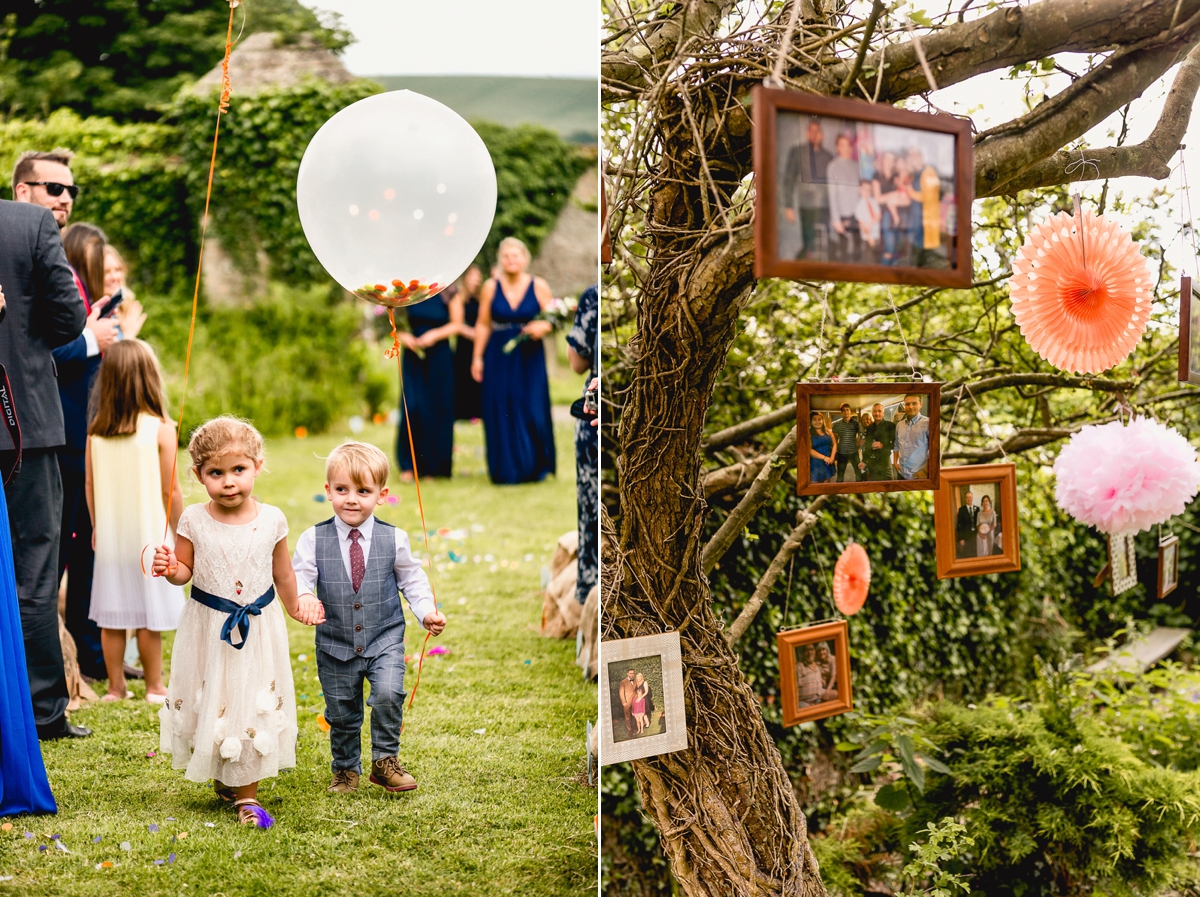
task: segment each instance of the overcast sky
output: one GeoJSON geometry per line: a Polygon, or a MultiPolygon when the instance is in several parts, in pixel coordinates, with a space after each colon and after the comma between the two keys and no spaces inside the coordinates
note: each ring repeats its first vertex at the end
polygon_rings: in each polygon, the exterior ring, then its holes
{"type": "Polygon", "coordinates": [[[305,5],[338,12],[358,40],[344,52],[343,63],[356,75],[430,74],[517,75],[599,78],[599,5],[593,0],[368,0],[305,0],[305,5]]]}

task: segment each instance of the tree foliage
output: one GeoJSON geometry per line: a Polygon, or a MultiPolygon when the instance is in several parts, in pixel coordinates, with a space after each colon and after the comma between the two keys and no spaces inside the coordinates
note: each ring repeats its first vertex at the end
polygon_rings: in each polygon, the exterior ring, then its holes
{"type": "MultiPolygon", "coordinates": [[[[229,11],[228,0],[40,0],[21,4],[0,21],[0,117],[47,117],[53,109],[68,107],[83,116],[104,115],[119,121],[154,121],[181,87],[212,69],[223,57],[229,11]]],[[[276,31],[285,42],[307,31],[337,53],[353,41],[336,14],[319,14],[296,0],[255,0],[242,4],[235,21],[235,34],[276,31]]]]}

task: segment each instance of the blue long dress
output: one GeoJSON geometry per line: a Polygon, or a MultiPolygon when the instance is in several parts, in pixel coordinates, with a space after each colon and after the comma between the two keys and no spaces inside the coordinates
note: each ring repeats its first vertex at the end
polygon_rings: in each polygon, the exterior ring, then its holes
{"type": "MultiPolygon", "coordinates": [[[[459,335],[456,345],[454,359],[454,379],[455,387],[454,400],[456,420],[470,420],[482,418],[482,387],[471,375],[472,358],[474,349],[474,341],[459,335]]],[[[476,325],[479,305],[476,297],[467,295],[464,302],[464,323],[471,328],[476,325]]]]}
{"type": "MultiPolygon", "coordinates": [[[[54,813],[58,810],[48,782],[34,722],[16,587],[15,571],[8,525],[0,527],[0,789],[0,816],[10,816],[22,813],[54,813]]],[[[0,521],[8,521],[4,492],[0,488],[0,521]]]]}
{"type": "Polygon", "coordinates": [[[516,308],[512,307],[499,282],[491,303],[493,330],[484,353],[483,378],[483,421],[489,477],[494,484],[510,484],[538,481],[557,470],[548,382],[543,341],[530,339],[522,340],[510,354],[503,353],[504,344],[519,334],[522,326],[535,318],[540,310],[532,279],[516,308]]]}
{"type": "MultiPolygon", "coordinates": [[[[810,456],[810,483],[821,483],[830,480],[834,471],[833,465],[820,459],[810,456]]],[[[820,434],[812,432],[811,441],[812,449],[823,455],[832,454],[833,444],[832,436],[827,432],[820,434]]]]}
{"type": "MultiPolygon", "coordinates": [[[[453,354],[448,340],[442,340],[425,350],[425,358],[421,359],[412,351],[405,349],[402,360],[404,394],[412,424],[412,438],[416,453],[417,473],[422,476],[449,477],[452,473],[454,425],[454,385],[453,354]]],[[[447,301],[440,295],[406,308],[410,329],[417,337],[450,321],[447,301]]],[[[413,471],[413,466],[402,404],[397,439],[397,457],[401,471],[413,471]]]]}

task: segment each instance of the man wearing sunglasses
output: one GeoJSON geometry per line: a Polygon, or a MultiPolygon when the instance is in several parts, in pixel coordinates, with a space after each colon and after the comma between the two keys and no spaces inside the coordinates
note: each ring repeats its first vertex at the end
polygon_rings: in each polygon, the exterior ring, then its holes
{"type": "MultiPolygon", "coordinates": [[[[16,202],[0,201],[0,287],[5,293],[7,313],[0,325],[0,360],[11,379],[13,403],[21,426],[21,463],[5,487],[34,720],[41,738],[82,737],[91,731],[69,724],[65,714],[68,696],[57,616],[58,564],[63,493],[57,450],[65,444],[64,420],[52,350],[80,339],[87,315],[63,248],[59,229],[68,221],[73,200],[69,186],[73,186],[66,153],[23,154],[14,172],[16,202]],[[64,185],[56,198],[47,183],[64,185]]],[[[0,472],[7,474],[17,461],[13,443],[6,430],[0,433],[0,472]]]]}

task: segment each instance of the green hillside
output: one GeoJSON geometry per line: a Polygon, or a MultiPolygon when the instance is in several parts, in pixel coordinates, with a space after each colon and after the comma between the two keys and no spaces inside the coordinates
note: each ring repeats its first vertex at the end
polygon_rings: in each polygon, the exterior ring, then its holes
{"type": "Polygon", "coordinates": [[[389,90],[409,89],[442,102],[467,119],[489,120],[507,126],[530,123],[550,128],[572,142],[593,143],[597,141],[599,107],[597,81],[587,79],[480,76],[431,76],[387,75],[370,77],[389,90]]]}

